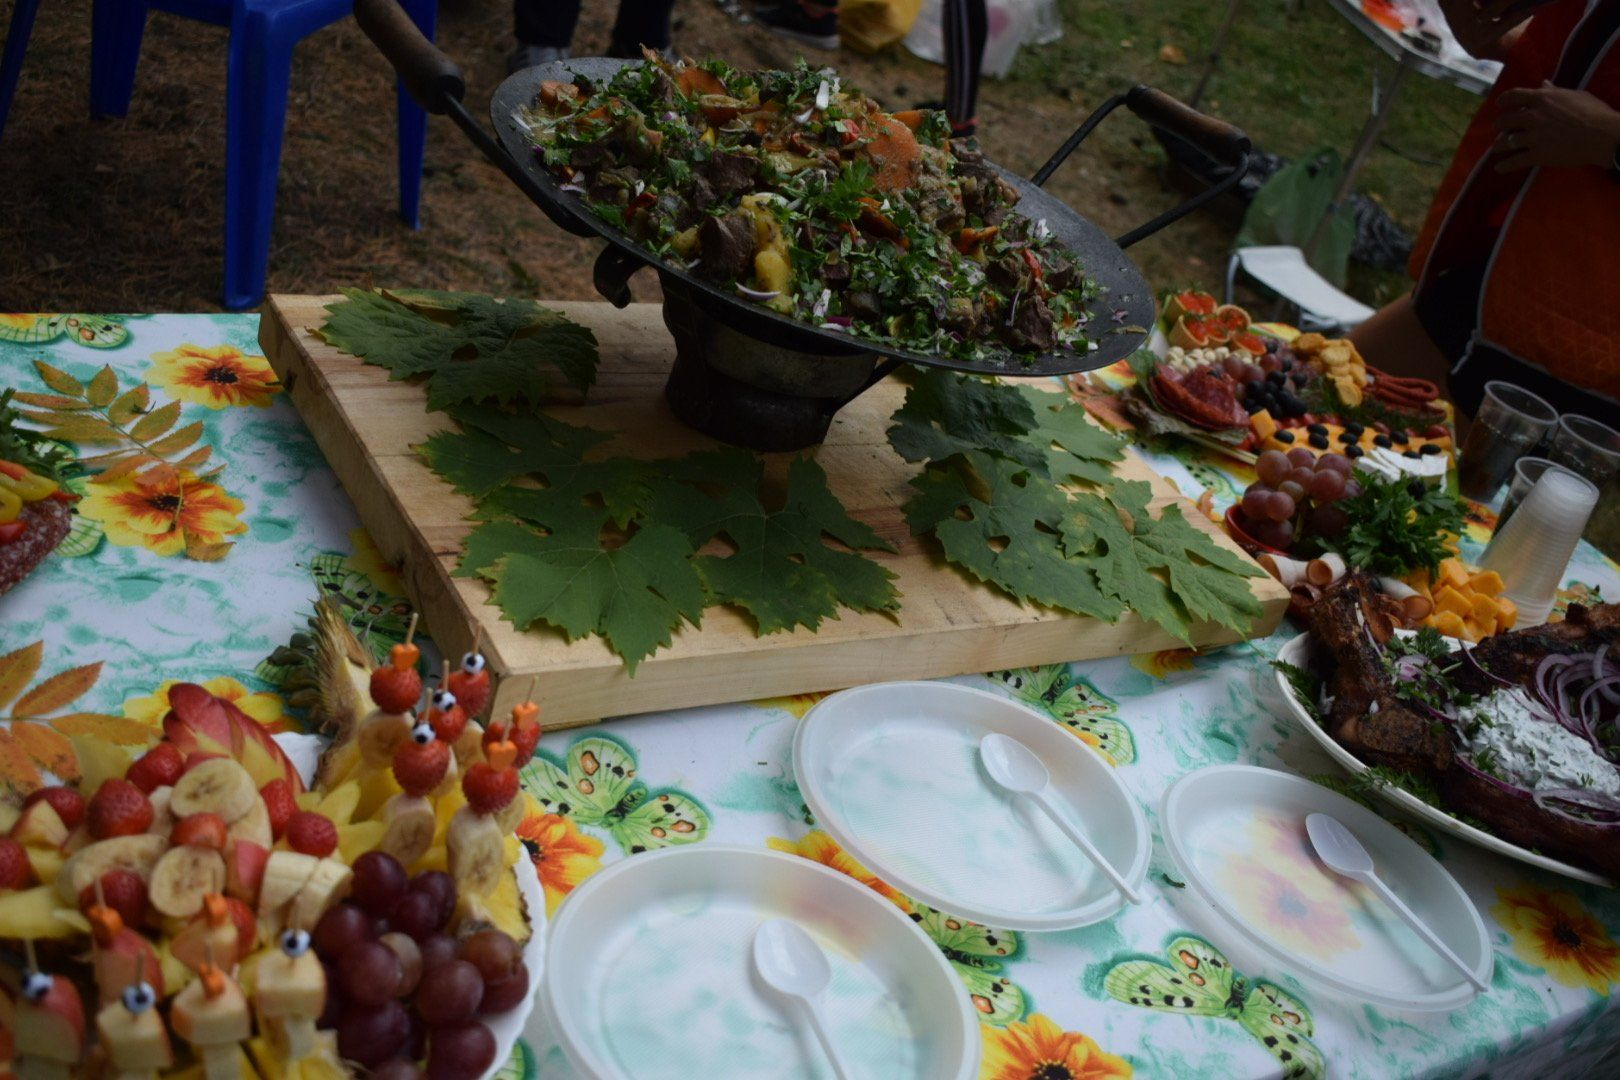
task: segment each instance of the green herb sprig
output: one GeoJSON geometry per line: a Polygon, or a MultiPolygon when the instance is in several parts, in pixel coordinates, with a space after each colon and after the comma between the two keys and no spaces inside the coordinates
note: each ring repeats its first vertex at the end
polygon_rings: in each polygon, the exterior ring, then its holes
{"type": "Polygon", "coordinates": [[[1452,555],[1444,536],[1462,533],[1466,513],[1462,501],[1441,487],[1418,486],[1422,494],[1415,494],[1413,481],[1406,479],[1389,480],[1360,470],[1356,475],[1363,491],[1336,504],[1348,515],[1351,525],[1344,535],[1323,542],[1341,554],[1350,566],[1377,575],[1400,577],[1420,568],[1435,572],[1442,560],[1452,555]]]}

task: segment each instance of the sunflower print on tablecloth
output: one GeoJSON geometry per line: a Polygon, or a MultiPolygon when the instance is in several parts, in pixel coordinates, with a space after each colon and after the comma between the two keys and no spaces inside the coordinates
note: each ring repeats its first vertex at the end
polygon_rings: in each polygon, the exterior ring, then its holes
{"type": "Polygon", "coordinates": [[[1223,861],[1217,878],[1230,903],[1253,925],[1261,927],[1281,946],[1324,962],[1358,947],[1361,940],[1344,905],[1343,885],[1319,865],[1301,822],[1289,817],[1257,815],[1249,821],[1242,833],[1250,845],[1243,851],[1232,850],[1223,861]]]}
{"type": "Polygon", "coordinates": [[[183,343],[177,349],[153,354],[147,383],[166,390],[173,398],[217,410],[233,407],[268,408],[281,387],[265,357],[245,353],[234,346],[226,344],[208,347],[183,343]]]}
{"type": "Polygon", "coordinates": [[[1235,971],[1224,955],[1213,944],[1193,934],[1181,934],[1168,941],[1165,959],[1143,956],[1125,958],[1112,964],[1103,977],[1103,989],[1112,999],[1156,1012],[1233,1020],[1252,1036],[1282,1065],[1284,1080],[1317,1080],[1326,1074],[1325,1058],[1309,1037],[1314,1033],[1314,1021],[1303,1002],[1266,980],[1251,980],[1235,971]]]}
{"type": "MultiPolygon", "coordinates": [[[[253,691],[233,677],[219,676],[197,684],[214,696],[227,701],[273,733],[299,730],[286,714],[281,698],[274,693],[253,691]]],[[[163,682],[149,694],[127,698],[121,707],[124,716],[155,728],[160,728],[164,717],[170,711],[169,694],[171,689],[181,681],[171,679],[163,682]]]]}
{"type": "Polygon", "coordinates": [[[828,867],[848,876],[876,892],[909,914],[913,911],[910,901],[905,896],[871,872],[841,848],[833,838],[823,831],[813,830],[797,841],[776,837],[767,838],[767,846],[774,850],[799,856],[828,867]]]}
{"type": "Polygon", "coordinates": [[[1568,987],[1585,987],[1605,997],[1620,979],[1620,948],[1602,925],[1571,892],[1549,891],[1527,884],[1511,889],[1497,888],[1498,902],[1490,911],[1511,937],[1515,955],[1525,962],[1544,968],[1553,980],[1568,987]]]}
{"type": "Polygon", "coordinates": [[[605,846],[600,840],[582,833],[569,818],[553,814],[530,814],[519,823],[515,833],[533,862],[545,896],[547,916],[552,915],[570,892],[600,868],[605,846]]]}
{"type": "Polygon", "coordinates": [[[78,505],[79,513],[102,524],[107,539],[115,545],[145,548],[163,557],[185,554],[194,558],[219,558],[230,545],[226,538],[246,533],[249,527],[238,518],[246,506],[218,485],[184,470],[171,470],[150,482],[129,474],[110,481],[93,480],[87,487],[88,494],[78,505]]]}
{"type": "Polygon", "coordinates": [[[1076,1032],[1067,1032],[1046,1016],[1034,1013],[1027,1021],[1013,1023],[1003,1028],[980,1026],[984,1043],[978,1080],[1126,1080],[1133,1075],[1132,1066],[1125,1059],[1105,1051],[1089,1036],[1076,1032]]]}

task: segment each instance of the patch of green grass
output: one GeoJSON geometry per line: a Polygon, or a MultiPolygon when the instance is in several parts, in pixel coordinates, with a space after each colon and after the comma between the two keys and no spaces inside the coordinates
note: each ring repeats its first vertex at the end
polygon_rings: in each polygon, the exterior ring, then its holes
{"type": "MultiPolygon", "coordinates": [[[[1276,0],[1260,3],[1243,3],[1225,46],[1221,65],[1205,93],[1201,108],[1246,130],[1257,145],[1293,160],[1327,145],[1347,156],[1369,113],[1373,69],[1386,80],[1394,67],[1377,46],[1324,3],[1309,3],[1295,16],[1276,0]]],[[[1022,50],[1009,82],[1077,100],[1076,119],[1108,96],[1141,81],[1186,100],[1196,86],[1210,42],[1227,10],[1221,0],[1059,0],[1065,31],[1059,43],[1022,50]],[[1176,65],[1158,58],[1165,44],[1182,49],[1188,62],[1176,65]]],[[[1415,236],[1463,130],[1482,98],[1415,74],[1406,81],[1381,139],[1404,153],[1376,146],[1359,177],[1358,189],[1381,202],[1405,229],[1415,236]]],[[[1404,275],[1352,266],[1349,290],[1375,305],[1411,287],[1404,275]]],[[[1150,241],[1136,256],[1157,286],[1171,285],[1189,274],[1161,244],[1150,241]]],[[[1106,150],[1142,134],[1140,124],[1111,119],[1099,132],[1106,150]],[[1135,128],[1122,136],[1102,135],[1112,127],[1135,128]]],[[[1146,150],[1161,156],[1151,139],[1146,150]]]]}

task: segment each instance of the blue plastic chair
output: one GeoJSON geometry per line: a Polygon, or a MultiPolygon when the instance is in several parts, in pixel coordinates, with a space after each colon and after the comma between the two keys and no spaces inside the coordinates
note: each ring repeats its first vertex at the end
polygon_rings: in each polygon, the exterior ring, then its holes
{"type": "MultiPolygon", "coordinates": [[[[229,28],[225,233],[224,306],[231,310],[254,306],[263,297],[284,126],[293,49],[305,36],[352,14],[352,0],[94,0],[91,57],[91,111],[94,116],[124,117],[128,111],[148,10],[155,9],[229,28]]],[[[398,87],[399,215],[413,229],[418,227],[427,115],[398,87]]],[[[4,127],[40,0],[17,0],[0,63],[0,134],[4,127]]],[[[401,5],[431,41],[435,31],[436,0],[402,0],[401,5]]]]}

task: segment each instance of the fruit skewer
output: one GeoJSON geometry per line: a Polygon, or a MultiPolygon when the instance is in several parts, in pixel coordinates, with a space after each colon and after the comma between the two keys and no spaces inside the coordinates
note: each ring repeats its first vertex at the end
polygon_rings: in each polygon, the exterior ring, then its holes
{"type": "Polygon", "coordinates": [[[369,685],[370,694],[377,709],[360,721],[357,737],[362,760],[369,766],[379,769],[388,767],[397,746],[408,737],[412,726],[410,712],[422,697],[422,682],[416,666],[420,659],[420,649],[412,641],[418,617],[413,613],[404,643],[390,649],[389,662],[372,672],[369,685]]]}
{"type": "Polygon", "coordinates": [[[393,774],[402,791],[386,804],[383,813],[387,828],[377,848],[407,866],[416,862],[431,846],[437,830],[437,816],[427,796],[441,786],[449,770],[452,759],[449,744],[436,737],[433,727],[425,720],[413,727],[411,737],[396,749],[393,761],[393,774]]]}
{"type": "Polygon", "coordinates": [[[490,692],[490,681],[486,659],[479,650],[482,631],[481,627],[476,630],[471,650],[462,656],[458,670],[449,673],[444,684],[456,697],[470,720],[482,715],[489,702],[490,692]]]}
{"type": "Polygon", "coordinates": [[[259,961],[255,984],[255,1003],[261,1023],[261,1028],[286,1063],[294,1063],[316,1055],[319,1046],[315,1025],[325,1008],[328,989],[325,970],[312,949],[311,935],[300,927],[282,932],[276,950],[259,961]]]}
{"type": "Polygon", "coordinates": [[[140,969],[132,962],[128,970],[132,977],[121,993],[110,997],[97,1014],[97,1028],[100,1045],[114,1071],[109,1074],[109,1080],[155,1080],[159,1071],[173,1066],[173,1052],[166,1027],[156,1008],[160,993],[141,977],[140,969]]]}
{"type": "Polygon", "coordinates": [[[252,1021],[244,994],[237,982],[217,965],[212,957],[201,965],[197,978],[175,996],[171,1009],[171,1020],[175,1033],[187,1040],[203,1067],[206,1080],[249,1080],[244,1068],[243,1044],[252,1036],[252,1021]]]}
{"type": "Polygon", "coordinates": [[[452,816],[447,835],[447,855],[450,873],[463,893],[475,899],[488,895],[506,872],[504,837],[507,831],[502,829],[496,816],[515,800],[518,794],[519,778],[514,764],[519,750],[509,736],[484,743],[484,760],[473,763],[466,771],[461,784],[467,803],[452,816]]]}
{"type": "Polygon", "coordinates": [[[67,1080],[84,1052],[86,1023],[82,1001],[75,985],[62,976],[49,975],[39,970],[32,939],[24,941],[28,964],[15,1014],[14,1050],[16,1055],[15,1070],[21,1080],[67,1080]]]}

